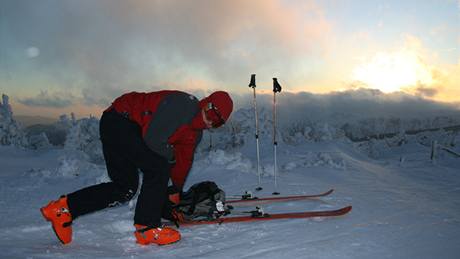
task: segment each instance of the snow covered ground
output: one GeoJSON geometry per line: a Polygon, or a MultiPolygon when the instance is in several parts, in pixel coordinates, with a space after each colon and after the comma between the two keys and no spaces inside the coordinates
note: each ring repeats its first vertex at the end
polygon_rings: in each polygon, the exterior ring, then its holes
{"type": "MultiPolygon", "coordinates": [[[[458,258],[460,251],[460,159],[440,151],[434,163],[430,159],[430,148],[413,142],[401,147],[379,149],[378,159],[372,159],[359,145],[343,140],[306,141],[291,145],[280,144],[278,148],[278,190],[282,195],[319,193],[334,187],[334,193],[321,199],[264,205],[265,212],[335,209],[349,204],[354,206],[350,214],[341,217],[285,220],[266,222],[200,226],[181,228],[183,239],[178,243],[168,246],[140,246],[135,243],[132,224],[134,201],[127,205],[109,209],[79,218],[74,223],[74,241],[65,247],[59,243],[49,225],[41,216],[39,208],[58,196],[88,185],[107,180],[104,165],[91,163],[75,153],[54,147],[37,150],[24,149],[8,146],[0,146],[0,258],[7,258],[365,258],[458,258]]],[[[242,194],[245,190],[253,190],[257,185],[254,155],[255,146],[248,143],[243,148],[230,150],[218,149],[198,154],[186,187],[200,181],[213,179],[230,195],[242,194]]],[[[271,145],[262,145],[263,190],[256,195],[269,195],[274,191],[271,145]]]]}

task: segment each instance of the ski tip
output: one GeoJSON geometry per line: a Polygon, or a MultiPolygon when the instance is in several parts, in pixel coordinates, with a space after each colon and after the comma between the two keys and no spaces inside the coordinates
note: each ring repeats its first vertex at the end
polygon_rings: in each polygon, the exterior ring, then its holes
{"type": "Polygon", "coordinates": [[[345,213],[347,213],[351,211],[352,210],[352,206],[350,205],[351,206],[347,206],[339,210],[342,211],[345,213]]]}
{"type": "Polygon", "coordinates": [[[330,193],[334,192],[334,189],[330,189],[330,190],[323,194],[327,195],[332,194],[330,193]]]}

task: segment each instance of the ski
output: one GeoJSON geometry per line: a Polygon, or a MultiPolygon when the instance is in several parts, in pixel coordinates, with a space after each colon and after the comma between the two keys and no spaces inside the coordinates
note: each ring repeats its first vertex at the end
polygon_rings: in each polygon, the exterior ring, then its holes
{"type": "Polygon", "coordinates": [[[181,222],[178,224],[183,227],[198,225],[215,224],[232,223],[245,222],[264,221],[282,219],[297,219],[301,218],[324,217],[329,217],[340,216],[344,215],[348,213],[352,210],[352,206],[348,206],[335,210],[311,211],[298,212],[286,213],[275,213],[271,214],[263,213],[260,214],[254,213],[252,215],[244,216],[238,216],[230,217],[226,216],[215,219],[207,220],[192,220],[181,222]]]}
{"type": "Polygon", "coordinates": [[[224,203],[231,205],[244,204],[250,205],[248,204],[258,204],[275,202],[294,201],[312,198],[317,198],[326,196],[330,194],[334,191],[334,189],[330,189],[329,191],[323,193],[310,195],[306,195],[284,196],[277,196],[258,198],[258,197],[228,200],[224,203]]]}

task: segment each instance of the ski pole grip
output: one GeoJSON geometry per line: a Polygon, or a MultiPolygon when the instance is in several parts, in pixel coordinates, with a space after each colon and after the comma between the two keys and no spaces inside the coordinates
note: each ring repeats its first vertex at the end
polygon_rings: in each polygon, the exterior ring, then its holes
{"type": "Polygon", "coordinates": [[[256,74],[252,74],[251,77],[249,85],[249,87],[255,88],[256,86],[256,80],[255,78],[256,74]]]}
{"type": "Polygon", "coordinates": [[[273,78],[273,92],[275,93],[277,92],[281,92],[281,88],[282,89],[280,85],[277,80],[277,78],[273,78]]]}

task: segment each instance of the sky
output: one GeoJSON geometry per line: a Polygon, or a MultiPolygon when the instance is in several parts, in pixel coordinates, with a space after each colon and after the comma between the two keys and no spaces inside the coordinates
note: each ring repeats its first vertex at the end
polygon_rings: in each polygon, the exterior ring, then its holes
{"type": "Polygon", "coordinates": [[[176,89],[191,92],[200,98],[216,90],[229,91],[239,105],[245,105],[253,94],[248,85],[251,74],[257,74],[257,94],[271,94],[272,78],[276,77],[283,87],[283,93],[300,99],[307,94],[334,95],[338,92],[353,93],[362,88],[376,89],[392,97],[398,93],[425,100],[441,102],[460,108],[460,0],[393,0],[384,1],[330,0],[319,1],[305,0],[213,0],[180,1],[176,0],[39,0],[0,0],[0,92],[8,95],[15,114],[55,117],[61,114],[73,112],[79,116],[98,115],[119,95],[130,91],[146,92],[168,89],[176,89]]]}

